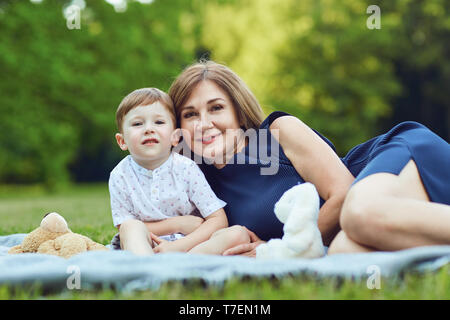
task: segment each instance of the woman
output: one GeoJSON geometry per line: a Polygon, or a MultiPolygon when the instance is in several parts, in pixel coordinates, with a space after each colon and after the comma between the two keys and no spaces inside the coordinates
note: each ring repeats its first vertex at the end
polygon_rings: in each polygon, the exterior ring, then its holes
{"type": "Polygon", "coordinates": [[[450,162],[450,147],[446,142],[421,125],[412,122],[402,123],[389,132],[356,147],[343,159],[339,158],[328,140],[295,117],[282,112],[274,112],[265,119],[261,108],[253,94],[238,76],[225,66],[209,61],[195,64],[185,69],[172,84],[169,94],[173,100],[179,125],[182,129],[185,142],[194,153],[203,157],[205,163],[201,167],[208,181],[218,197],[227,202],[226,210],[230,225],[239,224],[248,228],[252,243],[230,249],[225,254],[241,254],[254,256],[256,247],[261,241],[282,237],[282,226],[273,213],[274,204],[286,190],[295,185],[307,181],[314,184],[321,198],[318,224],[325,245],[330,245],[328,253],[376,250],[396,250],[423,245],[450,243],[450,162]],[[279,166],[276,174],[262,175],[260,169],[270,165],[257,154],[249,152],[255,143],[248,143],[252,136],[244,134],[251,129],[257,133],[257,146],[266,148],[271,155],[276,154],[279,166]],[[280,149],[273,147],[273,140],[278,141],[280,149]],[[236,163],[238,158],[246,160],[245,164],[236,163]],[[267,139],[258,133],[268,131],[267,139]]]}

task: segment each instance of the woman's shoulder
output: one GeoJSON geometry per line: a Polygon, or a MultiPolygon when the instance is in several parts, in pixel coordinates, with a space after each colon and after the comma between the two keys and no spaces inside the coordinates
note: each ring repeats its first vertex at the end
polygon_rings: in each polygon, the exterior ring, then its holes
{"type": "Polygon", "coordinates": [[[262,123],[261,122],[260,129],[269,129],[272,125],[275,121],[275,123],[279,123],[280,119],[284,118],[285,117],[291,117],[295,118],[295,117],[288,113],[281,111],[275,111],[271,113],[270,113],[262,123]]]}
{"type": "Polygon", "coordinates": [[[297,117],[286,112],[280,111],[275,111],[270,113],[268,117],[264,120],[259,129],[269,129],[272,134],[275,130],[278,131],[278,135],[287,134],[285,135],[291,136],[295,132],[307,130],[314,130],[305,124],[302,120],[297,117]]]}
{"type": "Polygon", "coordinates": [[[285,134],[291,136],[296,132],[298,133],[299,130],[309,130],[313,129],[309,127],[302,121],[297,117],[290,114],[286,112],[280,111],[275,111],[270,113],[260,126],[260,129],[269,129],[273,133],[274,130],[278,131],[278,134],[285,134]]]}
{"type": "Polygon", "coordinates": [[[285,142],[284,144],[280,143],[284,147],[288,147],[290,142],[298,142],[296,143],[303,141],[298,137],[318,136],[324,141],[335,151],[335,147],[331,141],[315,129],[310,127],[297,117],[288,113],[281,111],[273,112],[266,118],[260,128],[270,129],[272,135],[276,129],[278,137],[282,137],[285,142]]]}

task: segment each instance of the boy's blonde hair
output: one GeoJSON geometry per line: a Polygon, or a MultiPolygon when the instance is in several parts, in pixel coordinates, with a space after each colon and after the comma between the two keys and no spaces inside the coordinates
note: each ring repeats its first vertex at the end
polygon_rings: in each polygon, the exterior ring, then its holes
{"type": "Polygon", "coordinates": [[[118,130],[122,133],[123,131],[122,124],[123,126],[123,120],[126,114],[133,109],[139,106],[143,106],[152,104],[158,102],[160,102],[170,114],[174,127],[176,124],[175,112],[174,108],[173,103],[169,95],[161,90],[156,88],[142,88],[133,91],[124,98],[119,105],[116,112],[116,122],[118,130]]]}
{"type": "MultiPolygon", "coordinates": [[[[255,128],[259,128],[264,118],[264,114],[262,109],[254,95],[240,77],[229,68],[216,62],[203,60],[188,67],[178,76],[169,89],[169,95],[173,102],[177,118],[180,118],[181,108],[197,85],[202,81],[208,80],[212,81],[227,93],[233,103],[239,122],[244,129],[255,128]]],[[[177,127],[181,124],[177,122],[177,127]]]]}

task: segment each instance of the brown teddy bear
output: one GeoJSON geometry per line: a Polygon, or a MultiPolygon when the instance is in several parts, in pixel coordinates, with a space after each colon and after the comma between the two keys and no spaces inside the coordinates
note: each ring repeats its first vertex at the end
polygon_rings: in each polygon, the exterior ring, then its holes
{"type": "Polygon", "coordinates": [[[38,253],[55,255],[60,257],[69,258],[73,255],[87,251],[102,250],[109,250],[103,245],[95,242],[85,236],[74,233],[69,229],[67,223],[63,217],[55,212],[45,215],[39,227],[28,234],[24,239],[21,245],[18,245],[11,248],[8,253],[12,254],[21,253],[38,253]]]}

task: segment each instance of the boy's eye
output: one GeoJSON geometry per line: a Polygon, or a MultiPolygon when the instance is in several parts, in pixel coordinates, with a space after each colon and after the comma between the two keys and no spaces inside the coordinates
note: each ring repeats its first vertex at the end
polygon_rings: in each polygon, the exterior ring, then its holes
{"type": "Polygon", "coordinates": [[[138,126],[142,125],[142,122],[134,122],[133,121],[132,126],[138,126]]]}
{"type": "Polygon", "coordinates": [[[165,121],[161,120],[156,120],[155,123],[158,124],[165,124],[165,121]]]}

